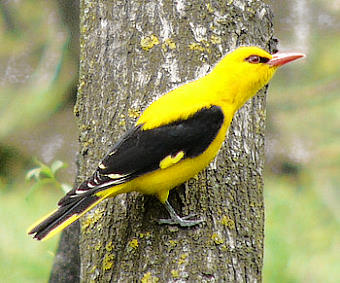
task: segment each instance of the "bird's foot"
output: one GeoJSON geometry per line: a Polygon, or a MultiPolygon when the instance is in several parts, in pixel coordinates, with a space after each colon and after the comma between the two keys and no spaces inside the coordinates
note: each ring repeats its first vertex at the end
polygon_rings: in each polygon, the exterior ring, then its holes
{"type": "Polygon", "coordinates": [[[175,211],[168,202],[167,200],[164,204],[168,211],[171,218],[169,219],[159,219],[158,222],[160,224],[174,225],[178,225],[182,227],[189,227],[197,225],[203,222],[203,220],[201,219],[190,219],[196,216],[196,214],[191,214],[187,216],[179,217],[181,216],[177,215],[175,211]]]}
{"type": "Polygon", "coordinates": [[[203,222],[203,220],[201,219],[191,220],[187,220],[193,216],[191,215],[188,216],[175,218],[165,219],[159,219],[158,222],[160,224],[174,225],[178,225],[182,227],[191,227],[199,224],[203,222]]]}

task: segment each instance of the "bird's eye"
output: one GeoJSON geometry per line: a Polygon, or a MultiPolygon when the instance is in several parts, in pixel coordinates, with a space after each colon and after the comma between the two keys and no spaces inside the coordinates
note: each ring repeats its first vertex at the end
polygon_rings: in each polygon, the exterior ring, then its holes
{"type": "Polygon", "coordinates": [[[248,57],[244,60],[246,61],[253,64],[257,64],[261,62],[261,58],[259,56],[255,55],[252,55],[248,57]]]}

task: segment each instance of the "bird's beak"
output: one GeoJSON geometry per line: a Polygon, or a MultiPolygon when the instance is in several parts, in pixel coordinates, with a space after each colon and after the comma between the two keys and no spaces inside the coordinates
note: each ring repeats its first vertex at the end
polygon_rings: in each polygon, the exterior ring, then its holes
{"type": "Polygon", "coordinates": [[[301,53],[293,53],[283,52],[279,52],[273,55],[272,54],[272,59],[267,62],[268,65],[279,67],[292,61],[305,57],[305,54],[301,53]]]}

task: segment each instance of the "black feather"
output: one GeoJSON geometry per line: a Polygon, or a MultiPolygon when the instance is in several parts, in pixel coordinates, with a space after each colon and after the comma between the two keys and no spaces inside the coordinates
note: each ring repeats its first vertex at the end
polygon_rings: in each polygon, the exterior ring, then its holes
{"type": "Polygon", "coordinates": [[[45,237],[48,233],[54,229],[73,215],[78,214],[84,211],[101,197],[93,196],[95,195],[90,195],[77,200],[78,201],[71,202],[65,205],[60,206],[57,211],[47,218],[42,222],[29,231],[28,234],[34,234],[34,238],[40,240],[45,237]]]}
{"type": "Polygon", "coordinates": [[[140,125],[134,128],[125,135],[112,149],[109,154],[108,153],[101,163],[107,168],[103,169],[98,168],[99,175],[118,174],[123,176],[125,182],[148,172],[158,169],[160,161],[169,155],[174,155],[181,151],[185,152],[184,158],[192,158],[199,155],[204,152],[215,138],[224,120],[224,116],[220,107],[216,106],[208,108],[203,108],[187,119],[185,120],[179,120],[157,128],[144,131],[140,125]]]}

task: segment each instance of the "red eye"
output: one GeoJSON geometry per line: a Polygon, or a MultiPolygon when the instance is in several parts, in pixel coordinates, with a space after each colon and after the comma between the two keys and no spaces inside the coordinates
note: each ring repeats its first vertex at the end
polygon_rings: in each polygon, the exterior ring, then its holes
{"type": "Polygon", "coordinates": [[[252,56],[247,57],[245,60],[250,63],[255,64],[257,64],[261,62],[261,58],[259,56],[255,55],[250,55],[252,56]]]}

